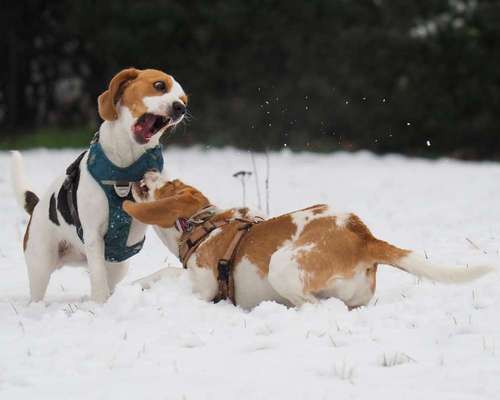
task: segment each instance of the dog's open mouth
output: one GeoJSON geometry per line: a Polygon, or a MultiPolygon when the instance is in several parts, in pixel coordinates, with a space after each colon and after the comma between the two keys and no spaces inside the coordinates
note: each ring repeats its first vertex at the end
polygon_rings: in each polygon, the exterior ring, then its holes
{"type": "Polygon", "coordinates": [[[141,144],[148,143],[151,138],[170,123],[171,118],[165,116],[157,115],[149,113],[146,113],[141,116],[133,126],[133,132],[135,136],[136,141],[141,144]]]}

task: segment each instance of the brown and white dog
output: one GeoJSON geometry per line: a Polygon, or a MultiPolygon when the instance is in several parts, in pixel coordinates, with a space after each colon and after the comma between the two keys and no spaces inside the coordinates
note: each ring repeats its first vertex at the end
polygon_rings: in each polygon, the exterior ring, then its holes
{"type": "MultiPolygon", "coordinates": [[[[361,220],[355,214],[338,214],[326,205],[317,205],[269,219],[254,225],[242,240],[234,260],[234,283],[236,304],[248,309],[267,299],[298,306],[306,302],[315,302],[320,299],[334,297],[340,299],[350,308],[366,305],[374,295],[378,264],[388,264],[415,275],[442,282],[458,283],[472,280],[494,270],[487,266],[465,267],[449,267],[434,265],[412,251],[401,249],[374,237],[361,220]]],[[[189,218],[208,205],[209,201],[200,191],[177,180],[166,182],[159,173],[147,173],[141,185],[135,186],[133,191],[136,203],[128,201],[123,204],[125,211],[143,223],[153,225],[162,241],[174,255],[179,255],[179,241],[181,234],[176,228],[176,221],[180,218],[189,218]]],[[[235,234],[236,224],[229,223],[211,232],[187,261],[187,266],[194,290],[205,300],[212,301],[218,290],[218,262],[223,256],[235,234]]],[[[248,209],[234,209],[217,211],[210,221],[250,217],[248,209]]],[[[149,287],[151,283],[180,269],[167,268],[139,281],[145,287],[149,287]]]]}
{"type": "MultiPolygon", "coordinates": [[[[13,182],[18,202],[31,216],[24,238],[24,249],[28,272],[32,302],[43,300],[52,271],[66,264],[87,264],[90,272],[91,300],[101,303],[107,299],[117,283],[124,277],[128,269],[127,262],[109,262],[105,260],[103,239],[108,229],[108,200],[104,192],[88,170],[87,165],[88,152],[79,163],[80,175],[76,196],[84,243],[79,238],[75,228],[61,212],[59,198],[66,176],[62,176],[55,181],[40,200],[25,184],[21,154],[13,152],[13,182]]],[[[160,137],[168,128],[177,125],[184,117],[188,98],[179,83],[171,76],[159,70],[130,68],[121,71],[112,78],[108,88],[98,97],[98,111],[104,121],[99,130],[99,142],[106,157],[117,167],[125,168],[133,164],[148,150],[158,145],[160,137]]],[[[127,246],[138,243],[143,238],[146,226],[135,220],[129,230],[127,246]]]]}

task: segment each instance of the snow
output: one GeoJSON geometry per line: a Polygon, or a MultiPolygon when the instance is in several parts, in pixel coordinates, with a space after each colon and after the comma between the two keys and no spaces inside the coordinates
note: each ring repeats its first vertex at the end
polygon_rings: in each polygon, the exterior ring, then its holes
{"type": "MultiPolygon", "coordinates": [[[[44,303],[29,304],[27,278],[20,244],[26,221],[10,190],[8,153],[0,153],[0,210],[0,399],[286,399],[500,399],[500,277],[496,273],[464,286],[448,286],[422,281],[389,267],[379,268],[377,292],[370,306],[350,312],[335,298],[293,310],[269,301],[248,312],[224,303],[215,305],[196,299],[185,276],[163,280],[144,293],[130,282],[157,270],[165,264],[178,265],[150,230],[144,250],[132,260],[130,273],[107,303],[101,307],[88,301],[89,283],[84,269],[64,268],[53,275],[44,303]]],[[[378,157],[368,153],[319,155],[284,152],[271,154],[270,201],[272,215],[327,201],[340,211],[355,211],[378,237],[425,254],[433,261],[457,263],[488,263],[498,266],[500,244],[499,165],[494,163],[471,163],[446,160],[431,161],[393,156],[378,157]]],[[[168,172],[203,190],[218,207],[242,205],[241,183],[231,175],[238,170],[252,170],[250,153],[240,151],[167,148],[168,172]]],[[[38,194],[78,155],[78,151],[25,151],[27,173],[38,194]]],[[[254,174],[247,183],[247,203],[257,205],[254,174]]],[[[264,196],[265,156],[255,155],[264,196]]]]}

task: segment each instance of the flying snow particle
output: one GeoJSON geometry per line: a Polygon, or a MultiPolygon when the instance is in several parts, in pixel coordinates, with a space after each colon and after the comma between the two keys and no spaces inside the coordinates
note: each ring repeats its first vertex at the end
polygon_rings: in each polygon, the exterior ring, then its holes
{"type": "Polygon", "coordinates": [[[406,125],[409,126],[412,124],[409,122],[407,122],[406,125]]]}
{"type": "Polygon", "coordinates": [[[428,140],[427,139],[426,144],[429,148],[431,145],[431,144],[430,140],[428,140]]]}

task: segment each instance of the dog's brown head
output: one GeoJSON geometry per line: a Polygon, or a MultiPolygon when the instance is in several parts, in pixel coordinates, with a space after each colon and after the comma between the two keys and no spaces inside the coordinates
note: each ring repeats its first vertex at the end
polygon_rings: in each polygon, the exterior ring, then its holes
{"type": "Polygon", "coordinates": [[[113,121],[120,120],[131,133],[135,141],[139,144],[147,144],[155,134],[162,134],[166,129],[179,123],[185,117],[187,102],[187,97],[179,83],[171,76],[161,71],[152,69],[141,70],[133,68],[129,68],[121,71],[113,77],[107,90],[98,97],[98,109],[100,117],[107,121],[113,121]]]}
{"type": "Polygon", "coordinates": [[[201,209],[209,205],[208,199],[198,190],[191,186],[185,184],[179,180],[167,181],[157,172],[148,172],[140,183],[135,184],[133,188],[133,195],[136,202],[129,201],[125,201],[123,205],[124,210],[130,215],[140,221],[146,224],[155,225],[164,228],[172,228],[178,218],[189,218],[201,209]]]}

